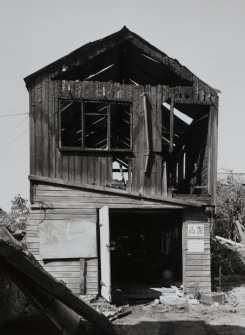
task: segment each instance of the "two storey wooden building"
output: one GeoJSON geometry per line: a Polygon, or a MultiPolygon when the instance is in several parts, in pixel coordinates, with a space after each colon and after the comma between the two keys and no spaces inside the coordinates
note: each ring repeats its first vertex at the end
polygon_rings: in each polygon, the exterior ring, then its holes
{"type": "Polygon", "coordinates": [[[139,36],[125,28],[100,40],[89,43],[25,78],[30,97],[30,185],[31,217],[27,227],[27,244],[29,249],[51,274],[63,281],[77,294],[101,294],[110,301],[114,287],[120,288],[124,285],[162,283],[172,280],[182,281],[186,293],[198,287],[200,291],[210,291],[210,225],[215,204],[217,149],[217,132],[218,98],[216,91],[201,80],[176,60],[172,59],[139,36]]]}

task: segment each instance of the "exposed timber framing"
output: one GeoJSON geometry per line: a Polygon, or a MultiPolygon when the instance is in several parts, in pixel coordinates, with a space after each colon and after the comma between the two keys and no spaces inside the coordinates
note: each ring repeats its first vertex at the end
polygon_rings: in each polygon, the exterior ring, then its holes
{"type": "Polygon", "coordinates": [[[208,190],[211,195],[211,205],[216,205],[216,199],[217,177],[217,156],[218,150],[217,152],[218,146],[218,113],[217,109],[215,105],[210,106],[209,125],[209,135],[208,133],[209,139],[209,167],[208,171],[209,175],[208,181],[209,179],[208,190]]]}

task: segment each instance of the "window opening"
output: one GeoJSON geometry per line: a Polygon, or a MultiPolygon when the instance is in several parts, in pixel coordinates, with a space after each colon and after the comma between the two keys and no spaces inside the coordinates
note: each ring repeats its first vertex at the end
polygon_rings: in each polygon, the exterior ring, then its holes
{"type": "Polygon", "coordinates": [[[116,149],[130,149],[131,142],[130,139],[130,106],[125,104],[117,104],[113,103],[110,105],[111,125],[111,148],[116,149]]]}
{"type": "Polygon", "coordinates": [[[81,104],[77,102],[67,101],[61,101],[60,105],[61,125],[61,142],[63,146],[81,147],[82,143],[81,133],[82,131],[81,108],[81,104]]]}
{"type": "Polygon", "coordinates": [[[108,147],[107,128],[107,104],[103,103],[99,103],[85,102],[84,107],[85,121],[84,119],[85,127],[85,148],[105,149],[108,147]]]}
{"type": "Polygon", "coordinates": [[[112,169],[112,186],[115,187],[120,188],[127,189],[131,187],[132,175],[131,163],[131,159],[127,157],[128,158],[121,158],[115,157],[113,158],[112,169]]]}
{"type": "Polygon", "coordinates": [[[61,148],[78,148],[92,150],[120,150],[122,151],[131,149],[131,118],[130,103],[114,102],[77,101],[67,100],[61,100],[59,105],[60,111],[60,142],[61,148]]]}

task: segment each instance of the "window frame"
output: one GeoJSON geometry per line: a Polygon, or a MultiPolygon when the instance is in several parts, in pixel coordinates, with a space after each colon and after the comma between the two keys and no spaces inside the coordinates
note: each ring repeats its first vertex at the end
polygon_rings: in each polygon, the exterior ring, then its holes
{"type": "Polygon", "coordinates": [[[83,152],[121,152],[132,153],[132,131],[133,127],[132,122],[133,119],[132,114],[133,109],[132,106],[132,102],[124,100],[118,100],[86,99],[73,99],[71,98],[67,99],[63,98],[59,98],[58,101],[58,132],[59,136],[58,141],[59,151],[64,151],[72,152],[70,151],[83,152]],[[85,148],[85,140],[84,136],[85,132],[85,111],[84,107],[85,103],[102,103],[107,104],[107,144],[108,144],[106,149],[96,148],[85,148]],[[79,102],[81,105],[81,123],[82,128],[81,135],[82,136],[81,143],[81,147],[62,146],[61,137],[61,112],[60,105],[62,101],[73,102],[79,102]],[[130,147],[127,149],[122,149],[111,148],[111,116],[110,105],[115,104],[128,105],[130,110],[130,117],[129,115],[130,121],[130,147]]]}

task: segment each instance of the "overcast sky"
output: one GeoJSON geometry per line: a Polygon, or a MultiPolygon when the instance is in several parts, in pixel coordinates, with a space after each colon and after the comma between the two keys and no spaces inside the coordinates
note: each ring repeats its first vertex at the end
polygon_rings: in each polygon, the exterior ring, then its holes
{"type": "Polygon", "coordinates": [[[0,61],[1,70],[0,83],[1,98],[0,103],[0,207],[8,210],[15,195],[19,194],[29,199],[29,150],[28,115],[1,117],[18,113],[28,113],[28,93],[22,78],[88,42],[104,37],[120,29],[125,25],[173,58],[177,59],[203,80],[213,87],[221,90],[220,101],[219,126],[219,167],[224,167],[239,172],[245,172],[244,128],[245,124],[244,108],[245,88],[245,44],[244,40],[245,24],[245,0],[113,0],[38,0],[0,0],[0,40],[1,44],[0,61]]]}

